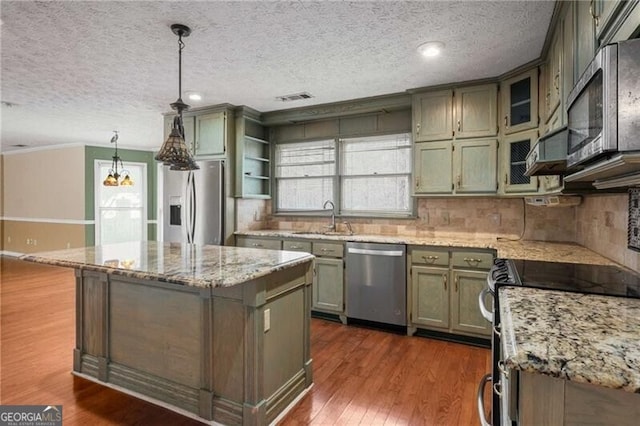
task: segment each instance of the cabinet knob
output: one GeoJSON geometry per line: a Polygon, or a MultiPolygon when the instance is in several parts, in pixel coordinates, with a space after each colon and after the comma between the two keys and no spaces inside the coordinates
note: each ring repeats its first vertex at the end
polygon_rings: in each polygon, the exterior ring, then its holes
{"type": "Polygon", "coordinates": [[[419,122],[416,126],[416,133],[419,134],[420,134],[420,130],[421,126],[419,122]]]}
{"type": "Polygon", "coordinates": [[[415,185],[417,189],[419,187],[419,183],[420,177],[416,177],[415,180],[415,185]]]}

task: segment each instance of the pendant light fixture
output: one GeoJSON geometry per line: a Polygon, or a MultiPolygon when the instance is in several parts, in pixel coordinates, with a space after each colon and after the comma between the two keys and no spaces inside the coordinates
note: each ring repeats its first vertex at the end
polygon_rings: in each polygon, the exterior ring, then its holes
{"type": "Polygon", "coordinates": [[[118,140],[118,131],[114,131],[114,136],[112,137],[110,142],[115,144],[115,152],[112,158],[112,163],[111,167],[108,172],[108,175],[103,182],[103,186],[132,186],[133,182],[129,174],[129,171],[125,169],[121,159],[118,154],[117,142],[118,140]],[[118,165],[120,165],[120,173],[118,170],[118,165]],[[122,180],[119,179],[122,177],[122,180]]]}
{"type": "Polygon", "coordinates": [[[185,135],[182,115],[183,111],[188,110],[189,106],[182,101],[181,94],[181,74],[182,52],[184,45],[182,38],[190,35],[191,29],[185,25],[179,24],[173,24],[171,27],[172,32],[178,36],[179,56],[179,70],[178,99],[170,105],[173,110],[177,111],[177,115],[174,119],[172,129],[168,138],[164,143],[155,158],[157,161],[161,161],[166,165],[171,165],[170,170],[192,170],[199,169],[187,147],[185,140],[185,135]]]}

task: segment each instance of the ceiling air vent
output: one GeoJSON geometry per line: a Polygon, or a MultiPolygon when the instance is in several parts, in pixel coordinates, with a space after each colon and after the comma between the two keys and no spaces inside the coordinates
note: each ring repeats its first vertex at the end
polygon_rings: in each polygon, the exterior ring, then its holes
{"type": "Polygon", "coordinates": [[[276,99],[277,100],[284,102],[295,101],[300,100],[309,99],[313,97],[310,93],[306,92],[303,92],[299,93],[281,96],[277,96],[276,99]]]}

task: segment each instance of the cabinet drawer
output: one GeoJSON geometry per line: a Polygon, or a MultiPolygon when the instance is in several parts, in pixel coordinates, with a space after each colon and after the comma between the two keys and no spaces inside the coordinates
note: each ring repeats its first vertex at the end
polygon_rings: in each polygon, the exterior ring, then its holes
{"type": "Polygon", "coordinates": [[[256,248],[266,249],[281,250],[282,248],[282,240],[272,239],[251,238],[241,237],[237,237],[237,246],[241,247],[256,248]]]}
{"type": "Polygon", "coordinates": [[[493,253],[487,252],[454,252],[452,254],[452,264],[454,268],[477,269],[487,270],[491,268],[494,256],[493,253]]]}
{"type": "Polygon", "coordinates": [[[313,249],[312,254],[319,256],[325,256],[343,258],[343,245],[335,243],[313,242],[313,249]]]}
{"type": "Polygon", "coordinates": [[[412,264],[436,265],[441,266],[449,266],[449,255],[448,251],[426,250],[419,249],[415,249],[411,251],[411,260],[412,264]]]}
{"type": "Polygon", "coordinates": [[[292,251],[311,252],[311,242],[304,241],[288,240],[283,240],[283,250],[292,251]]]}

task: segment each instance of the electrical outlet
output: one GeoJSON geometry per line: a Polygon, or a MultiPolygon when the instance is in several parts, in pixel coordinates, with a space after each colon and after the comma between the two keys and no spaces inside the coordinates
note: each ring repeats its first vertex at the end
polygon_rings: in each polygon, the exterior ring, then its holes
{"type": "Polygon", "coordinates": [[[429,222],[429,213],[425,212],[421,217],[420,219],[421,219],[422,224],[428,224],[429,222]]]}
{"type": "Polygon", "coordinates": [[[7,238],[7,242],[10,243],[11,243],[11,236],[8,236],[7,238]]]}
{"type": "Polygon", "coordinates": [[[496,226],[500,226],[501,222],[501,214],[499,213],[494,213],[490,215],[490,220],[492,224],[496,226]]]}
{"type": "Polygon", "coordinates": [[[450,221],[449,212],[442,212],[441,215],[441,221],[443,225],[449,225],[450,221]]]}
{"type": "Polygon", "coordinates": [[[67,242],[66,247],[68,249],[72,248],[71,247],[71,246],[70,242],[67,242]]]}
{"type": "Polygon", "coordinates": [[[266,309],[264,312],[264,332],[268,332],[270,329],[270,309],[266,309]]]}

